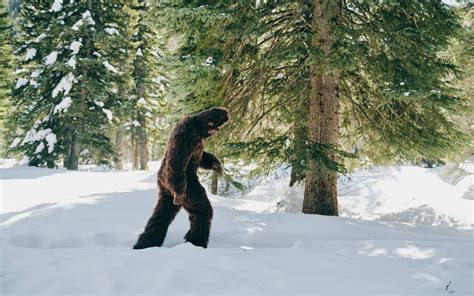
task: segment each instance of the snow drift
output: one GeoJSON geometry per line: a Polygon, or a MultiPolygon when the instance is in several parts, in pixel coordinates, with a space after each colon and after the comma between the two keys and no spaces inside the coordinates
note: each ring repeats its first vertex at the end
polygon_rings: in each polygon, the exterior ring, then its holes
{"type": "MultiPolygon", "coordinates": [[[[256,192],[247,196],[253,199],[211,197],[215,216],[208,250],[183,243],[182,237],[188,229],[187,215],[182,211],[171,226],[163,248],[153,248],[137,251],[131,248],[156,202],[155,166],[150,171],[134,172],[54,170],[19,166],[5,160],[0,170],[2,190],[0,225],[1,275],[0,294],[7,295],[299,295],[473,295],[472,279],[474,263],[472,251],[474,244],[472,232],[456,225],[443,227],[387,222],[389,213],[397,213],[427,203],[427,207],[438,210],[438,205],[427,196],[423,201],[406,204],[389,200],[389,195],[397,186],[384,181],[405,182],[393,175],[405,168],[380,169],[351,179],[357,187],[345,186],[341,189],[354,189],[343,195],[341,205],[346,215],[357,215],[370,208],[369,214],[384,217],[383,221],[369,221],[345,217],[328,217],[292,213],[270,212],[280,198],[276,192],[273,198],[258,200],[256,192]],[[362,196],[380,196],[376,207],[365,201],[356,203],[350,200],[368,200],[362,196]]],[[[465,213],[455,208],[459,203],[445,203],[448,209],[444,212],[463,222],[465,213]]],[[[416,168],[410,178],[430,178],[416,168]]],[[[467,198],[465,206],[474,202],[467,198]]]]}

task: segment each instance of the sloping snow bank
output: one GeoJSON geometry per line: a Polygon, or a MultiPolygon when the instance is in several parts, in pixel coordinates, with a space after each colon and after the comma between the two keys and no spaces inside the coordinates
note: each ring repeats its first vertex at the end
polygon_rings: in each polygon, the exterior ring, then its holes
{"type": "MultiPolygon", "coordinates": [[[[472,281],[474,266],[472,232],[455,229],[362,220],[347,218],[287,213],[267,213],[272,202],[211,196],[215,214],[208,250],[183,243],[182,238],[189,226],[186,213],[182,211],[171,226],[163,248],[153,248],[137,251],[131,248],[146,222],[156,202],[156,163],[150,171],[134,172],[52,170],[10,165],[6,161],[0,170],[1,186],[0,241],[1,268],[0,295],[448,295],[472,295],[474,291],[472,281]]],[[[389,205],[382,204],[377,207],[389,211],[389,205]]],[[[382,169],[377,180],[385,179],[382,169]]]]}
{"type": "MultiPolygon", "coordinates": [[[[376,167],[369,170],[358,170],[346,177],[340,177],[338,181],[339,195],[339,206],[341,216],[368,220],[377,220],[391,222],[411,223],[444,227],[453,227],[463,229],[472,229],[474,224],[474,175],[467,170],[471,167],[466,165],[462,174],[459,169],[455,170],[451,167],[434,168],[430,169],[412,166],[376,167]]],[[[298,184],[291,188],[283,186],[289,184],[289,177],[287,173],[286,176],[255,187],[248,195],[253,196],[255,191],[262,195],[269,193],[276,197],[275,201],[268,211],[273,212],[301,212],[304,188],[304,184],[298,184]]]]}

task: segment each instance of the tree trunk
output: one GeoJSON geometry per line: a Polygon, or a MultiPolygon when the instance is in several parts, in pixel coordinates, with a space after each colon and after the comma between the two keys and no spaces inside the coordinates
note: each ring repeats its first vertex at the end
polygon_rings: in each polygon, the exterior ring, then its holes
{"type": "Polygon", "coordinates": [[[64,168],[68,168],[69,166],[69,161],[70,151],[70,147],[68,147],[66,151],[68,152],[64,155],[63,162],[63,166],[64,168]]]}
{"type": "MultiPolygon", "coordinates": [[[[72,141],[70,145],[69,151],[69,155],[67,157],[67,170],[78,170],[79,161],[80,157],[81,149],[81,145],[78,139],[78,135],[82,129],[76,127],[77,125],[82,126],[82,121],[71,123],[76,126],[75,130],[72,133],[72,141]]],[[[87,66],[83,65],[81,70],[83,78],[82,80],[80,94],[80,105],[84,108],[87,98],[87,93],[86,86],[83,84],[87,76],[88,78],[88,71],[87,66]]],[[[88,36],[83,35],[83,45],[84,49],[88,49],[90,47],[89,40],[88,36]]],[[[92,1],[88,0],[87,6],[90,11],[92,8],[92,1]]]]}
{"type": "Polygon", "coordinates": [[[116,129],[115,140],[116,154],[114,158],[114,166],[115,170],[122,170],[124,169],[123,164],[123,131],[120,125],[116,129]]]}
{"type": "Polygon", "coordinates": [[[141,114],[138,118],[138,122],[140,123],[140,127],[138,129],[138,138],[139,158],[140,170],[147,170],[148,168],[148,150],[146,128],[146,120],[145,115],[141,114]]]}
{"type": "Polygon", "coordinates": [[[31,160],[29,160],[28,165],[28,166],[32,166],[37,167],[39,166],[39,163],[36,157],[35,159],[31,160]]]}
{"type": "Polygon", "coordinates": [[[47,167],[50,168],[54,168],[55,166],[55,162],[51,160],[48,160],[47,163],[47,167]]]}
{"type": "MultiPolygon", "coordinates": [[[[330,71],[327,66],[327,58],[330,53],[334,38],[330,22],[330,20],[339,16],[341,7],[339,1],[325,0],[314,0],[312,8],[313,12],[312,27],[313,34],[312,41],[313,48],[321,50],[324,56],[322,65],[319,63],[312,66],[311,72],[310,85],[311,91],[309,99],[308,134],[310,143],[318,143],[336,145],[338,144],[339,127],[339,72],[334,70],[330,71]]],[[[305,191],[302,211],[307,214],[338,215],[337,192],[337,173],[323,169],[317,170],[317,164],[312,158],[309,162],[309,170],[306,175],[305,191]]],[[[330,155],[330,157],[335,161],[335,154],[330,155]]]]}
{"type": "Polygon", "coordinates": [[[132,169],[134,170],[138,170],[139,164],[139,150],[138,146],[137,139],[135,132],[134,131],[131,135],[132,147],[132,152],[131,150],[132,158],[132,169]]]}
{"type": "Polygon", "coordinates": [[[218,174],[214,171],[212,172],[211,181],[211,194],[217,195],[218,185],[218,174]]]}
{"type": "Polygon", "coordinates": [[[67,168],[70,170],[78,170],[78,167],[81,149],[80,148],[80,144],[75,137],[71,146],[70,153],[68,159],[69,159],[68,166],[67,168]]]}
{"type": "MultiPolygon", "coordinates": [[[[138,113],[137,121],[138,121],[140,125],[138,128],[138,140],[139,158],[140,170],[144,170],[148,169],[148,149],[145,111],[140,108],[137,113],[138,113]]],[[[134,73],[136,73],[135,79],[136,89],[136,94],[138,99],[144,99],[146,95],[145,83],[146,69],[144,66],[145,65],[145,61],[143,56],[137,56],[134,65],[135,69],[134,73]]],[[[141,25],[144,20],[140,17],[139,23],[140,25],[138,35],[143,36],[144,32],[142,32],[143,25],[141,25]]]]}

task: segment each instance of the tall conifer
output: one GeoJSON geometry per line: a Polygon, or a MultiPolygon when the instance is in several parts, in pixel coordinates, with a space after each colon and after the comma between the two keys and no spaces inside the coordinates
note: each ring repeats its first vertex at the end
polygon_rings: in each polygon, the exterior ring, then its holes
{"type": "Polygon", "coordinates": [[[113,110],[117,103],[116,95],[117,89],[114,84],[122,73],[118,70],[117,65],[121,63],[119,45],[123,39],[121,32],[125,22],[123,4],[106,1],[23,1],[20,14],[20,31],[17,36],[17,45],[16,54],[24,56],[17,70],[18,76],[13,94],[14,114],[11,118],[18,123],[20,133],[11,146],[29,156],[30,165],[43,165],[54,166],[61,157],[67,169],[77,169],[80,157],[92,152],[111,153],[112,149],[107,133],[107,128],[113,119],[113,110]]]}
{"type": "MultiPolygon", "coordinates": [[[[191,62],[212,57],[218,80],[209,80],[207,68],[192,68],[195,73],[193,84],[202,88],[200,94],[219,92],[233,114],[233,121],[239,124],[240,144],[234,145],[250,159],[258,158],[268,162],[285,162],[297,169],[296,179],[305,178],[305,194],[303,212],[337,216],[337,172],[344,171],[343,158],[350,155],[345,150],[370,159],[374,163],[384,161],[416,161],[441,158],[448,152],[458,147],[463,138],[452,118],[462,102],[446,78],[457,73],[454,65],[439,53],[444,50],[459,27],[459,22],[454,12],[440,0],[420,1],[344,1],[314,0],[303,1],[164,1],[174,19],[189,24],[184,26],[185,46],[181,58],[191,62]]],[[[196,98],[200,105],[206,105],[206,95],[196,98]]],[[[210,95],[209,102],[213,102],[217,96],[210,95]]]]}
{"type": "Polygon", "coordinates": [[[0,78],[1,76],[0,85],[0,144],[1,142],[0,153],[3,153],[7,147],[5,147],[6,143],[6,138],[5,136],[7,132],[6,127],[6,116],[8,115],[10,106],[10,92],[12,79],[11,78],[13,73],[12,68],[13,59],[12,50],[10,45],[11,33],[11,21],[5,6],[3,2],[0,2],[0,78]]]}

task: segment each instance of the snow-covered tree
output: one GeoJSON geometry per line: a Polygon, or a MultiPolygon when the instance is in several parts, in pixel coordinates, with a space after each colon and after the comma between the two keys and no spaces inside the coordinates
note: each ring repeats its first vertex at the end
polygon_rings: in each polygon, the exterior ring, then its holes
{"type": "Polygon", "coordinates": [[[118,105],[116,84],[122,72],[117,69],[123,56],[118,48],[123,40],[121,32],[126,24],[124,6],[123,2],[107,1],[78,1],[56,0],[54,1],[23,1],[20,14],[20,29],[16,53],[24,57],[17,71],[18,75],[13,98],[15,109],[12,119],[19,124],[19,135],[12,144],[13,148],[21,151],[29,157],[30,165],[47,165],[51,168],[61,157],[67,169],[77,169],[81,152],[85,155],[94,151],[102,153],[112,153],[112,147],[106,131],[113,119],[113,109],[118,105]]]}
{"type": "Polygon", "coordinates": [[[474,3],[469,3],[456,9],[461,19],[461,23],[462,27],[451,46],[444,54],[449,58],[453,58],[455,63],[459,68],[461,75],[453,81],[455,86],[461,90],[461,95],[466,101],[466,105],[462,113],[456,117],[456,121],[460,124],[463,129],[469,136],[464,149],[463,153],[456,153],[453,158],[458,161],[463,161],[468,157],[474,155],[474,72],[474,3]]]}
{"type": "Polygon", "coordinates": [[[148,168],[149,152],[148,144],[149,140],[149,131],[154,129],[160,116],[163,116],[162,111],[166,105],[165,96],[168,84],[168,80],[160,70],[163,60],[163,54],[159,47],[158,36],[149,16],[150,6],[142,0],[139,0],[137,4],[132,6],[138,17],[138,19],[132,39],[134,43],[133,64],[132,74],[134,85],[134,90],[130,97],[131,101],[130,103],[133,110],[128,126],[132,132],[132,150],[134,167],[143,170],[148,168]]]}
{"type": "Polygon", "coordinates": [[[1,76],[0,85],[0,143],[2,143],[0,150],[2,153],[6,147],[4,147],[6,130],[5,127],[6,122],[4,122],[9,111],[9,100],[11,84],[12,70],[12,62],[13,58],[10,43],[9,41],[11,32],[11,23],[5,6],[3,2],[0,2],[0,78],[1,76]]]}

